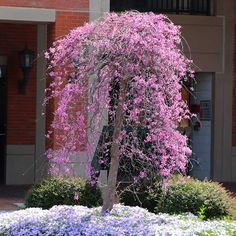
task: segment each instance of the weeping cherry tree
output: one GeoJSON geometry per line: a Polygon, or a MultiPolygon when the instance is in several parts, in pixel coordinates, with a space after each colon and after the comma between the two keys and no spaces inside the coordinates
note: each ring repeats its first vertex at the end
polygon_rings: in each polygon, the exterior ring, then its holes
{"type": "MultiPolygon", "coordinates": [[[[71,31],[68,35],[61,39],[57,40],[45,55],[49,62],[48,71],[51,81],[48,91],[50,95],[47,96],[46,103],[53,98],[57,103],[54,114],[54,119],[51,125],[52,129],[48,135],[53,131],[57,146],[56,151],[48,151],[48,157],[51,161],[51,173],[56,173],[60,165],[66,166],[71,160],[76,152],[79,156],[79,150],[85,151],[88,159],[91,163],[104,123],[109,122],[110,128],[109,137],[103,144],[107,154],[99,159],[100,164],[104,163],[107,155],[109,162],[108,182],[106,194],[103,204],[103,211],[110,211],[113,207],[119,167],[131,168],[126,163],[136,163],[138,168],[134,175],[142,178],[150,172],[159,174],[163,177],[167,177],[176,172],[185,172],[191,151],[187,144],[187,137],[181,134],[177,129],[181,120],[190,116],[186,103],[181,99],[181,89],[184,81],[192,76],[191,61],[183,55],[181,42],[180,27],[175,25],[165,16],[152,13],[125,12],[121,14],[111,13],[107,14],[97,22],[88,23],[71,31]],[[145,131],[140,134],[140,129],[145,131]]],[[[65,173],[69,173],[70,169],[64,168],[65,173]]]]}

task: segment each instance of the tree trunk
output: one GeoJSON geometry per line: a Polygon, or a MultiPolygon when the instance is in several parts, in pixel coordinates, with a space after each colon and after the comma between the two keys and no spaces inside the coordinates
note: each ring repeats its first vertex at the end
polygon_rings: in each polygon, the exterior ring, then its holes
{"type": "Polygon", "coordinates": [[[116,111],[115,119],[114,124],[114,128],[112,140],[111,150],[110,154],[111,156],[111,160],[108,179],[108,183],[103,202],[102,212],[110,212],[113,207],[115,195],[117,179],[118,170],[119,166],[119,155],[120,153],[119,148],[120,150],[119,136],[122,129],[124,117],[124,110],[123,106],[125,101],[126,95],[127,85],[127,81],[121,80],[120,83],[119,95],[119,99],[116,111]]]}

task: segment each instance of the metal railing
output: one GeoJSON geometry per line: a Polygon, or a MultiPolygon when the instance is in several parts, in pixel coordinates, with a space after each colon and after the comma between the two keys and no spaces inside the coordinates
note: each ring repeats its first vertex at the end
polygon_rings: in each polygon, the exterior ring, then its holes
{"type": "Polygon", "coordinates": [[[158,13],[182,14],[197,15],[211,15],[211,4],[212,0],[110,0],[110,7],[111,11],[120,12],[120,11],[131,10],[137,10],[141,12],[145,12],[150,11],[158,13]]]}

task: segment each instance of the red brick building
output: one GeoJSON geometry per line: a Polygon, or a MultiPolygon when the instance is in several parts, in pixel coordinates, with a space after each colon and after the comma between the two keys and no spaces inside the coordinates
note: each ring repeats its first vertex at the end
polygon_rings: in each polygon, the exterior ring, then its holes
{"type": "MultiPolygon", "coordinates": [[[[2,79],[0,99],[1,101],[1,151],[1,166],[0,170],[1,182],[8,184],[17,184],[32,183],[43,174],[45,169],[43,155],[45,149],[45,117],[41,117],[42,109],[42,104],[46,82],[44,79],[45,63],[43,56],[44,50],[48,48],[54,40],[68,33],[72,28],[82,25],[89,20],[89,0],[72,0],[68,1],[60,0],[55,1],[49,0],[32,1],[30,0],[0,0],[0,60],[2,64],[6,64],[6,73],[2,79]],[[19,92],[19,81],[23,79],[23,73],[19,63],[19,51],[23,50],[26,46],[36,54],[36,59],[30,72],[29,80],[26,86],[24,95],[19,92]]],[[[47,113],[51,114],[50,109],[54,109],[52,104],[47,113]]],[[[46,119],[50,123],[50,114],[46,119]]]]}
{"type": "MultiPolygon", "coordinates": [[[[188,42],[192,57],[196,65],[197,74],[196,99],[190,98],[190,104],[201,106],[202,112],[198,114],[202,124],[201,130],[191,132],[191,137],[194,154],[193,158],[194,168],[191,172],[194,176],[201,178],[206,177],[222,181],[236,181],[236,81],[235,52],[236,48],[235,39],[236,26],[235,19],[235,0],[178,1],[172,0],[165,1],[159,0],[136,1],[132,0],[29,0],[0,0],[0,64],[3,69],[0,75],[0,182],[7,184],[27,184],[32,183],[44,176],[47,169],[47,163],[44,156],[45,148],[45,131],[52,118],[54,105],[52,102],[46,112],[46,118],[41,116],[42,110],[42,103],[47,82],[44,78],[46,64],[42,53],[49,47],[54,40],[68,33],[72,28],[82,25],[86,22],[94,20],[110,9],[116,11],[134,9],[142,11],[150,11],[168,13],[171,20],[183,26],[183,34],[188,42]],[[19,83],[23,78],[23,73],[19,61],[19,54],[26,46],[37,56],[30,71],[29,80],[25,88],[25,94],[20,93],[19,83]],[[184,2],[183,5],[177,5],[177,2],[184,2]]],[[[190,56],[188,46],[184,45],[185,54],[190,56]]],[[[50,145],[53,145],[53,138],[50,145]]]]}

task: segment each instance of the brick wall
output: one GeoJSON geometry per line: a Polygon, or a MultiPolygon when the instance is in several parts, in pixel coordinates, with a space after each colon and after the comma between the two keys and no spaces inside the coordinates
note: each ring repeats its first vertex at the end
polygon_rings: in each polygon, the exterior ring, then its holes
{"type": "MultiPolygon", "coordinates": [[[[89,16],[88,12],[80,12],[62,11],[58,11],[56,14],[56,20],[55,24],[50,24],[48,27],[48,47],[50,47],[55,40],[59,38],[64,36],[70,32],[70,30],[76,27],[81,26],[86,22],[88,22],[89,18],[89,16]]],[[[52,100],[48,105],[46,111],[46,130],[50,130],[50,125],[53,119],[53,112],[55,108],[56,104],[56,100],[52,100]]],[[[55,150],[56,146],[54,140],[54,136],[51,136],[50,139],[46,139],[46,148],[54,148],[55,150]]],[[[47,82],[47,86],[50,82],[50,78],[48,78],[47,82]]]]}
{"type": "MultiPolygon", "coordinates": [[[[0,54],[8,56],[9,60],[8,73],[8,108],[7,113],[8,117],[7,132],[7,144],[17,144],[26,145],[35,144],[35,116],[36,112],[35,108],[36,100],[36,64],[31,72],[31,73],[26,95],[20,95],[18,92],[18,80],[22,79],[22,72],[19,66],[18,57],[17,53],[24,48],[25,43],[27,42],[29,48],[36,52],[37,38],[37,25],[28,24],[0,23],[0,54]]],[[[56,9],[56,23],[48,25],[48,48],[58,38],[68,34],[71,29],[82,25],[89,20],[89,15],[88,11],[89,7],[89,0],[0,0],[0,6],[40,8],[56,9]]],[[[46,129],[48,129],[53,118],[53,113],[56,103],[55,101],[51,101],[46,110],[46,129]]],[[[47,143],[47,147],[54,147],[54,140],[53,138],[47,143]]],[[[51,81],[48,79],[47,84],[51,81]]]]}
{"type": "Polygon", "coordinates": [[[60,37],[69,33],[70,30],[74,28],[82,25],[89,20],[89,16],[87,12],[76,12],[64,11],[60,11],[56,14],[55,33],[55,38],[60,37]]]}
{"type": "Polygon", "coordinates": [[[4,6],[23,7],[42,8],[56,9],[69,10],[81,10],[85,11],[88,10],[89,6],[89,1],[87,0],[0,0],[0,6],[4,6]]]}
{"type": "Polygon", "coordinates": [[[18,91],[18,83],[23,77],[19,64],[18,52],[24,49],[26,43],[28,48],[36,52],[36,25],[28,24],[19,24],[1,23],[0,26],[0,54],[8,57],[7,76],[7,144],[13,144],[30,145],[35,143],[35,118],[36,110],[35,112],[36,92],[36,65],[34,65],[30,74],[30,79],[27,86],[26,91],[26,95],[20,95],[18,91]]]}

